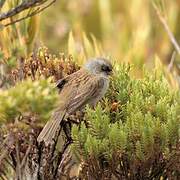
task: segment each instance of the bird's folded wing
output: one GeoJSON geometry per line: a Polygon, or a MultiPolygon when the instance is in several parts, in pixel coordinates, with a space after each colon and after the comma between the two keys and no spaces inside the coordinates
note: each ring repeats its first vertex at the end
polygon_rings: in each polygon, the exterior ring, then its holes
{"type": "Polygon", "coordinates": [[[70,114],[80,109],[90,102],[91,101],[98,96],[102,89],[104,85],[104,82],[103,78],[95,76],[95,77],[90,76],[92,77],[88,79],[87,79],[85,83],[81,83],[76,91],[76,93],[72,99],[71,99],[69,103],[67,112],[70,114]]]}

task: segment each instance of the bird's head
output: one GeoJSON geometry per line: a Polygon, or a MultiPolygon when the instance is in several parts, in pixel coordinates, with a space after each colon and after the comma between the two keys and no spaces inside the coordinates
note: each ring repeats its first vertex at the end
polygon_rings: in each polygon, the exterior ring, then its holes
{"type": "Polygon", "coordinates": [[[90,59],[85,63],[84,68],[89,71],[89,72],[97,75],[101,75],[106,77],[110,75],[111,75],[113,67],[112,66],[111,62],[108,60],[104,58],[98,57],[100,58],[94,58],[90,59]]]}

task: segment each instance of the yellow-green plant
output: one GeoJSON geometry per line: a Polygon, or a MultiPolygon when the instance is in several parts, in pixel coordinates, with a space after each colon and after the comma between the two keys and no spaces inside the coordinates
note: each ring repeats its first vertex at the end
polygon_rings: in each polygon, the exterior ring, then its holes
{"type": "Polygon", "coordinates": [[[39,120],[42,122],[47,120],[49,117],[51,110],[55,108],[58,95],[56,90],[50,80],[42,79],[38,81],[33,81],[29,79],[25,81],[17,83],[15,87],[10,88],[6,90],[1,90],[0,93],[0,120],[1,128],[4,123],[6,124],[15,122],[15,119],[19,116],[23,116],[22,117],[27,115],[31,116],[35,115],[39,116],[39,120]]]}
{"type": "MultiPolygon", "coordinates": [[[[29,55],[32,52],[35,39],[37,38],[37,34],[39,29],[39,15],[35,15],[21,22],[16,24],[12,24],[11,26],[5,27],[0,29],[0,45],[5,54],[6,57],[16,56],[17,57],[25,57],[25,55],[29,55]]],[[[13,1],[7,0],[3,6],[1,10],[1,12],[5,12],[16,7],[22,3],[22,1],[21,0],[13,1]]],[[[26,10],[22,12],[22,13],[7,19],[2,22],[5,23],[5,24],[25,16],[31,13],[34,9],[35,8],[30,8],[26,10]]]]}
{"type": "MultiPolygon", "coordinates": [[[[106,0],[104,1],[100,0],[96,1],[94,0],[90,1],[78,0],[77,2],[67,1],[62,1],[58,2],[59,6],[48,10],[47,13],[42,16],[42,25],[41,29],[43,28],[42,36],[45,43],[49,44],[49,48],[54,51],[66,51],[72,41],[73,36],[75,48],[67,51],[72,53],[76,59],[83,59],[84,53],[81,51],[85,51],[85,57],[95,55],[88,44],[84,47],[85,42],[84,33],[91,43],[93,42],[91,35],[93,35],[98,43],[100,43],[103,50],[99,55],[106,55],[114,57],[120,62],[124,61],[127,62],[131,62],[135,65],[134,71],[138,76],[141,75],[143,64],[151,68],[154,66],[154,54],[157,54],[163,63],[167,65],[171,60],[174,49],[166,31],[160,21],[155,9],[154,8],[153,3],[155,3],[158,9],[162,14],[166,21],[170,29],[175,36],[177,41],[179,40],[179,19],[180,11],[178,10],[179,4],[177,0],[173,1],[163,0],[150,0],[143,2],[140,0],[132,0],[131,2],[114,0],[106,0]],[[78,8],[80,4],[84,6],[83,10],[79,10],[78,8]],[[47,38],[50,32],[52,34],[51,39],[47,38]],[[73,32],[69,37],[69,32],[73,32]],[[48,23],[44,21],[49,19],[48,23]],[[88,46],[88,55],[86,52],[88,46]],[[47,30],[43,31],[47,26],[47,30]]],[[[174,64],[178,65],[179,59],[178,55],[175,56],[174,64]]]]}

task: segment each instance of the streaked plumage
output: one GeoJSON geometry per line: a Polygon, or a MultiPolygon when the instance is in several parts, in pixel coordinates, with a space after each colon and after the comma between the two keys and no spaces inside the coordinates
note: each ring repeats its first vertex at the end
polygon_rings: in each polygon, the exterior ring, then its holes
{"type": "Polygon", "coordinates": [[[63,119],[67,116],[75,112],[84,108],[87,103],[91,106],[95,106],[98,101],[103,97],[107,89],[109,84],[109,80],[108,76],[112,70],[112,66],[110,62],[105,59],[101,58],[95,58],[97,59],[92,59],[87,62],[83,68],[76,72],[58,81],[57,86],[60,90],[58,107],[53,113],[50,121],[48,121],[38,137],[38,142],[44,141],[47,145],[51,143],[54,137],[58,127],[63,119]]]}

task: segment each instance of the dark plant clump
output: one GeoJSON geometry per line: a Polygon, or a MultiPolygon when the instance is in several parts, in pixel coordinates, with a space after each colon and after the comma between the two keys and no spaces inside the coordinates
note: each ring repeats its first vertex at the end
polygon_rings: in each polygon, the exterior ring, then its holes
{"type": "MultiPolygon", "coordinates": [[[[34,55],[27,59],[22,59],[21,64],[15,68],[11,68],[6,62],[7,70],[6,78],[1,77],[4,82],[2,84],[4,90],[0,90],[0,143],[1,141],[0,150],[0,179],[8,179],[11,177],[15,177],[18,179],[28,179],[26,178],[34,179],[41,178],[53,179],[62,176],[60,169],[64,168],[61,162],[62,158],[67,154],[65,151],[71,142],[70,138],[61,141],[60,147],[56,147],[59,134],[58,133],[56,139],[51,147],[46,147],[42,144],[38,145],[37,141],[37,137],[43,127],[45,122],[49,120],[50,116],[58,101],[58,92],[53,82],[55,82],[59,79],[78,70],[79,68],[74,62],[70,56],[68,58],[63,55],[57,57],[49,53],[47,49],[43,47],[38,50],[37,54],[34,55]]],[[[62,129],[66,125],[62,124],[62,129]]]]}

